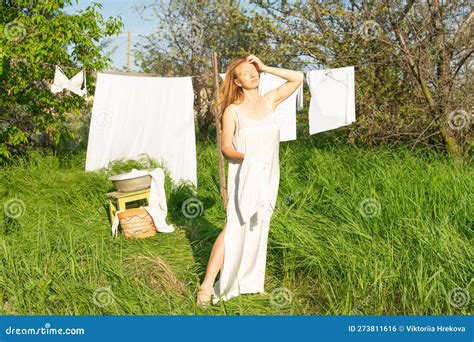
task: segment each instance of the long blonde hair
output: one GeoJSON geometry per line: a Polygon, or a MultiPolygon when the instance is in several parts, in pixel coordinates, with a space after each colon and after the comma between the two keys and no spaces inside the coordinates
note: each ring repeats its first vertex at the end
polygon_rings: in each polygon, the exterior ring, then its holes
{"type": "Polygon", "coordinates": [[[215,113],[217,112],[218,120],[222,129],[222,121],[223,113],[228,106],[233,103],[243,101],[244,95],[241,87],[237,86],[234,81],[237,77],[236,68],[241,64],[247,60],[245,56],[241,56],[233,59],[227,68],[225,77],[222,84],[219,88],[219,101],[215,100],[214,101],[212,106],[215,113]]]}

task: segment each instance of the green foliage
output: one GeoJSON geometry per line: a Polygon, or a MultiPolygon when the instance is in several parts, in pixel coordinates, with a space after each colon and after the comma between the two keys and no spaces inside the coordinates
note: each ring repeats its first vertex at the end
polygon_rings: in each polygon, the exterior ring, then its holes
{"type": "MultiPolygon", "coordinates": [[[[25,1],[2,1],[0,12],[0,161],[27,150],[35,146],[51,147],[56,148],[73,138],[68,126],[67,115],[74,115],[90,106],[84,99],[71,93],[53,95],[49,89],[54,76],[54,64],[69,67],[64,70],[71,78],[82,66],[87,70],[101,70],[110,64],[110,59],[102,56],[102,52],[98,42],[102,37],[118,34],[122,25],[120,18],[110,18],[106,21],[97,10],[103,5],[96,3],[72,15],[65,14],[63,8],[78,1],[48,1],[39,2],[25,1]]],[[[92,84],[89,73],[88,85],[92,84]]],[[[95,89],[89,86],[89,93],[95,89]]]]}
{"type": "Polygon", "coordinates": [[[109,176],[130,172],[134,169],[141,170],[150,169],[158,167],[161,167],[165,172],[169,174],[169,172],[163,165],[152,159],[148,155],[144,154],[135,160],[118,160],[110,162],[108,166],[101,170],[109,176]]]}

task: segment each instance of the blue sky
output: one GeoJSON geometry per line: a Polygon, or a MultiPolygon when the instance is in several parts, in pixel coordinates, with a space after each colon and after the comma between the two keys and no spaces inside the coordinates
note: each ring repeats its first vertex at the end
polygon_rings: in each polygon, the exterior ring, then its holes
{"type": "MultiPolygon", "coordinates": [[[[127,65],[127,37],[129,30],[131,34],[131,47],[132,51],[131,58],[131,71],[139,71],[138,67],[134,66],[133,49],[134,45],[139,42],[144,42],[140,36],[147,35],[153,32],[156,28],[158,24],[143,19],[139,13],[133,7],[140,4],[150,4],[156,0],[79,0],[77,4],[65,8],[65,12],[72,14],[78,10],[82,10],[94,3],[101,3],[102,7],[99,11],[105,19],[111,17],[121,16],[124,26],[120,35],[112,37],[113,42],[110,48],[118,47],[111,56],[112,61],[111,70],[121,70],[127,65]]],[[[241,0],[240,3],[243,8],[254,8],[258,13],[261,9],[249,0],[241,0]]],[[[292,3],[294,0],[288,0],[287,3],[292,3]]],[[[146,18],[152,16],[145,13],[146,18]]]]}
{"type": "MultiPolygon", "coordinates": [[[[94,3],[101,3],[103,6],[99,11],[104,18],[111,17],[115,17],[121,15],[124,26],[120,35],[113,37],[114,41],[113,46],[117,46],[116,51],[111,55],[112,63],[111,69],[122,69],[127,63],[127,37],[129,30],[131,34],[131,49],[133,50],[134,44],[143,40],[139,36],[152,33],[157,25],[149,21],[144,20],[138,12],[133,9],[134,5],[152,2],[148,0],[143,1],[139,0],[79,0],[77,4],[65,8],[65,11],[72,14],[78,10],[84,9],[94,3]]],[[[243,7],[256,7],[249,1],[243,0],[241,3],[243,7]]],[[[131,57],[131,67],[132,71],[138,71],[138,68],[134,66],[133,51],[131,57]]],[[[256,8],[257,12],[260,9],[256,8]]]]}
{"type": "MultiPolygon", "coordinates": [[[[111,57],[113,61],[112,69],[120,69],[127,64],[127,32],[131,31],[131,47],[140,40],[139,34],[140,35],[148,34],[154,31],[154,26],[148,21],[143,20],[140,15],[133,9],[133,5],[141,3],[141,1],[133,0],[79,0],[77,5],[67,7],[65,10],[68,13],[72,13],[85,8],[93,3],[100,3],[104,6],[99,10],[104,18],[111,17],[116,17],[117,15],[121,15],[124,26],[120,35],[113,37],[114,41],[113,46],[118,46],[115,52],[111,57]]],[[[132,70],[138,70],[134,66],[133,53],[131,59],[132,70]]]]}

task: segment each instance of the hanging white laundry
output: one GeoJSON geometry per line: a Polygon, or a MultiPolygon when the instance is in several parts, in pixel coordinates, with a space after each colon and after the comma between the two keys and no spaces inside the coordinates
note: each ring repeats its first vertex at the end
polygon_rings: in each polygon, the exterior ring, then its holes
{"type": "MultiPolygon", "coordinates": [[[[140,170],[134,169],[128,173],[123,175],[122,179],[133,178],[134,174],[141,176],[149,174],[152,178],[150,189],[150,194],[148,206],[143,207],[149,214],[151,216],[157,231],[164,233],[170,233],[176,230],[174,226],[166,223],[167,211],[167,206],[166,195],[164,186],[165,178],[165,174],[161,168],[156,168],[148,172],[144,172],[144,170],[140,170]]],[[[115,211],[114,219],[111,228],[113,237],[117,237],[119,221],[118,214],[126,210],[115,211]]]]}
{"type": "MultiPolygon", "coordinates": [[[[303,83],[292,95],[291,95],[276,107],[275,112],[275,123],[280,127],[280,141],[288,141],[296,139],[296,108],[301,109],[303,106],[303,83]]],[[[258,89],[258,93],[262,96],[272,90],[277,88],[286,82],[284,78],[268,73],[262,72],[260,75],[260,80],[258,89]]],[[[220,73],[221,78],[224,79],[226,74],[224,73],[220,73]]]]}
{"type": "MultiPolygon", "coordinates": [[[[298,88],[295,92],[277,106],[275,110],[275,123],[277,123],[280,129],[280,141],[288,141],[296,139],[296,101],[298,92],[298,88]]],[[[260,79],[258,91],[260,95],[263,95],[274,89],[276,89],[287,81],[287,80],[278,76],[264,72],[260,74],[260,79]]],[[[300,87],[301,89],[303,86],[303,82],[300,87]]]]}
{"type": "Polygon", "coordinates": [[[86,171],[91,171],[106,167],[112,161],[134,159],[139,159],[141,154],[147,154],[151,158],[159,162],[168,169],[174,182],[188,181],[197,186],[196,153],[193,107],[194,97],[191,77],[146,77],[98,73],[90,126],[86,162],[86,171]]]}
{"type": "Polygon", "coordinates": [[[312,70],[307,73],[307,81],[310,89],[311,97],[309,109],[309,126],[310,134],[313,134],[334,129],[351,124],[356,120],[355,113],[355,95],[354,72],[354,66],[320,70],[312,70]]]}
{"type": "Polygon", "coordinates": [[[78,72],[73,78],[69,79],[58,65],[56,65],[54,79],[53,83],[51,86],[51,91],[55,94],[64,90],[67,89],[79,96],[83,96],[87,94],[87,89],[85,77],[84,69],[78,72]],[[81,87],[84,82],[84,88],[81,87]]]}
{"type": "Polygon", "coordinates": [[[296,108],[297,110],[301,110],[302,109],[304,105],[303,100],[303,82],[300,87],[297,90],[296,104],[296,108]]]}

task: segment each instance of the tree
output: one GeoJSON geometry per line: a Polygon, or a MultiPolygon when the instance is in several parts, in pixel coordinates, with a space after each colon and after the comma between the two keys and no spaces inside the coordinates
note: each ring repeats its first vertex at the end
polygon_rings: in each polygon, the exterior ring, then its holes
{"type": "Polygon", "coordinates": [[[386,143],[393,141],[414,145],[425,143],[431,146],[442,144],[445,149],[459,156],[467,157],[472,147],[472,95],[472,54],[473,50],[472,29],[472,4],[467,1],[414,1],[396,2],[392,1],[318,0],[289,2],[288,1],[254,1],[279,23],[274,33],[292,54],[308,57],[308,67],[320,66],[330,68],[352,65],[356,66],[356,93],[357,123],[350,128],[349,138],[357,137],[371,143],[386,143]]]}
{"type": "MultiPolygon", "coordinates": [[[[471,2],[457,1],[429,1],[425,4],[419,4],[414,0],[410,0],[401,8],[389,9],[389,22],[394,31],[397,42],[412,76],[416,81],[421,90],[433,119],[437,124],[448,151],[467,157],[473,143],[468,134],[464,134],[463,130],[468,131],[471,127],[471,115],[461,108],[466,104],[465,99],[469,97],[469,93],[465,94],[466,98],[453,97],[455,88],[459,90],[472,88],[472,61],[472,55],[474,51],[474,42],[472,38],[472,26],[474,19],[474,12],[471,2]]],[[[391,3],[385,0],[388,7],[391,3]]]]}
{"type": "Polygon", "coordinates": [[[0,160],[8,159],[32,146],[41,146],[58,147],[73,138],[68,127],[67,114],[76,113],[82,108],[87,107],[88,103],[82,98],[72,94],[52,94],[49,89],[55,72],[54,65],[58,64],[65,67],[66,71],[79,71],[82,66],[88,70],[100,70],[110,65],[110,59],[102,56],[98,42],[102,37],[118,34],[122,24],[120,18],[105,20],[97,10],[102,6],[96,3],[73,15],[68,15],[63,11],[64,7],[78,2],[69,0],[32,2],[27,0],[19,1],[2,0],[0,11],[0,160]]]}

